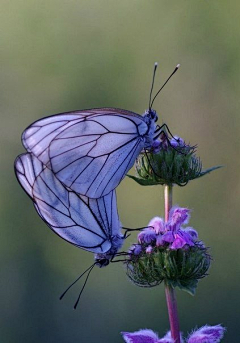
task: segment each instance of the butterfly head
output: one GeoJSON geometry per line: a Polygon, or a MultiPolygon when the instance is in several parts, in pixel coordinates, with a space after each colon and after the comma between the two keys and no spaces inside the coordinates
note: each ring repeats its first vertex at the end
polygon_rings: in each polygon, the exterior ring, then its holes
{"type": "Polygon", "coordinates": [[[95,265],[99,267],[100,268],[105,267],[110,263],[110,259],[108,258],[106,254],[96,254],[95,257],[95,265]]]}
{"type": "Polygon", "coordinates": [[[150,108],[151,109],[146,110],[144,114],[146,117],[150,119],[150,121],[157,122],[158,118],[157,112],[154,110],[150,108]]]}
{"type": "Polygon", "coordinates": [[[94,255],[95,263],[96,265],[101,268],[107,266],[117,253],[122,246],[125,238],[124,239],[124,235],[120,234],[122,235],[115,235],[110,238],[111,243],[111,247],[107,252],[103,253],[98,253],[94,255]]]}

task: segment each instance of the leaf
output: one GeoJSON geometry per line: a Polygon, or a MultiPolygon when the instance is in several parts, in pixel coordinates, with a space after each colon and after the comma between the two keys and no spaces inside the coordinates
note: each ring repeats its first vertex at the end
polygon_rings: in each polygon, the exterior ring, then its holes
{"type": "Polygon", "coordinates": [[[143,186],[161,185],[162,183],[154,181],[155,180],[147,179],[142,179],[128,174],[125,176],[127,176],[135,181],[139,184],[143,186]]]}
{"type": "Polygon", "coordinates": [[[224,166],[214,166],[216,167],[212,167],[207,169],[203,171],[202,170],[198,177],[204,176],[205,175],[213,171],[223,167],[224,166]]]}
{"type": "Polygon", "coordinates": [[[183,281],[185,280],[179,280],[178,285],[178,286],[181,290],[185,291],[191,295],[194,296],[196,292],[197,284],[198,286],[198,280],[196,279],[191,280],[183,281]]]}

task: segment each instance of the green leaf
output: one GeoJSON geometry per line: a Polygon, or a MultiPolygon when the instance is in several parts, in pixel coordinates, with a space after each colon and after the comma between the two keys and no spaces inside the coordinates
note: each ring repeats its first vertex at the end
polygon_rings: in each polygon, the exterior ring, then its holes
{"type": "Polygon", "coordinates": [[[160,185],[161,183],[155,181],[150,179],[142,179],[128,174],[125,176],[127,176],[135,181],[139,184],[143,186],[149,186],[156,185],[160,185]]]}
{"type": "Polygon", "coordinates": [[[216,167],[212,167],[202,171],[201,172],[198,177],[204,176],[205,175],[213,171],[223,167],[224,166],[214,166],[216,167]]]}
{"type": "Polygon", "coordinates": [[[194,296],[196,292],[197,284],[198,286],[198,280],[194,279],[192,280],[186,280],[188,281],[180,280],[178,282],[178,286],[181,290],[185,291],[191,295],[194,296]]]}

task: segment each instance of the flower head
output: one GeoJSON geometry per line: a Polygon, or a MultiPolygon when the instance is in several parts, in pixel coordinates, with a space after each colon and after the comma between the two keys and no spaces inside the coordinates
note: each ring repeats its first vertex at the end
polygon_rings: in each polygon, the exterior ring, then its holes
{"type": "Polygon", "coordinates": [[[194,294],[198,281],[205,276],[210,264],[211,259],[204,244],[198,240],[198,232],[191,227],[183,227],[189,222],[190,216],[190,210],[176,206],[171,209],[168,222],[159,217],[155,217],[149,222],[148,227],[141,231],[138,236],[138,243],[131,247],[129,253],[129,258],[126,262],[127,268],[127,275],[136,285],[144,287],[153,287],[164,281],[173,287],[178,287],[187,291],[192,294],[194,294]]]}

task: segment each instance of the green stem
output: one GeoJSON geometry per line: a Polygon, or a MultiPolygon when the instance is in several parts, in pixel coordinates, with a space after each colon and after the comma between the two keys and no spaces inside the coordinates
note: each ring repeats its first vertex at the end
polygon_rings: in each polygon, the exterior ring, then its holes
{"type": "MultiPolygon", "coordinates": [[[[174,343],[180,343],[180,335],[179,322],[177,308],[177,304],[175,292],[174,288],[166,283],[165,284],[165,291],[168,310],[170,326],[171,331],[171,335],[174,341],[174,343]]],[[[172,186],[168,185],[165,185],[164,188],[165,211],[165,221],[169,221],[169,212],[172,206],[172,186]]]]}

